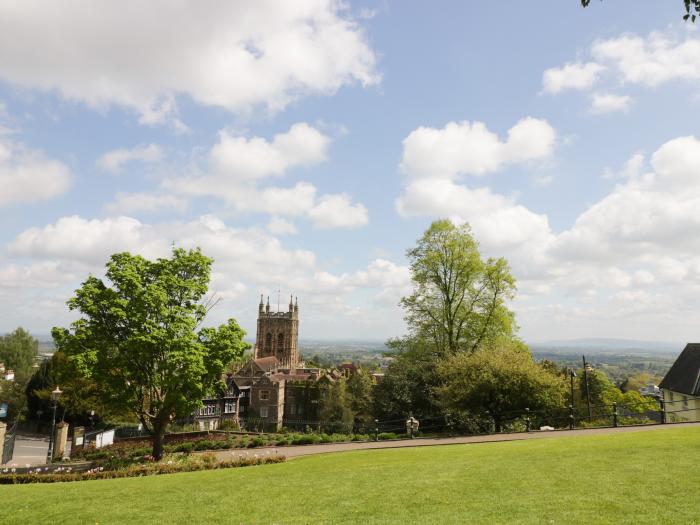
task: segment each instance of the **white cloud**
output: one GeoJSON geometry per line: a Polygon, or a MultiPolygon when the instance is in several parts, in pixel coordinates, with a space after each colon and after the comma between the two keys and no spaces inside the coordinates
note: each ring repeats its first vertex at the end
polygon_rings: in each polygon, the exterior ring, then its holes
{"type": "Polygon", "coordinates": [[[601,114],[621,111],[624,112],[628,111],[632,101],[632,97],[625,95],[619,95],[608,93],[594,93],[592,96],[591,105],[591,109],[593,113],[601,114]]]}
{"type": "Polygon", "coordinates": [[[645,160],[645,155],[640,151],[633,154],[624,164],[618,173],[608,167],[605,168],[603,174],[603,178],[611,178],[620,177],[624,179],[629,179],[638,178],[641,174],[645,160]]]}
{"type": "Polygon", "coordinates": [[[174,119],[177,127],[177,96],[187,95],[200,104],[222,107],[238,113],[260,105],[278,111],[300,96],[308,94],[331,94],[344,85],[355,83],[369,85],[377,82],[376,58],[361,29],[341,3],[333,0],[303,0],[281,3],[270,0],[203,4],[194,1],[172,2],[157,0],[137,4],[125,9],[123,5],[103,0],[87,4],[73,0],[50,5],[38,0],[26,0],[16,5],[0,7],[0,76],[15,84],[43,90],[56,90],[65,97],[99,107],[115,104],[133,108],[141,114],[141,122],[148,124],[174,119]]]}
{"type": "Polygon", "coordinates": [[[114,201],[109,203],[104,206],[105,212],[112,215],[117,215],[124,214],[128,215],[141,212],[152,213],[167,211],[173,211],[179,213],[186,211],[188,207],[188,202],[184,199],[173,195],[141,192],[132,193],[124,192],[118,192],[114,201]]]}
{"type": "Polygon", "coordinates": [[[319,131],[304,122],[292,125],[287,133],[277,134],[271,142],[259,137],[247,138],[240,136],[234,136],[225,130],[220,132],[219,142],[210,150],[210,162],[213,170],[224,180],[230,183],[282,175],[288,170],[297,166],[309,166],[325,161],[330,139],[319,131]]]}
{"type": "Polygon", "coordinates": [[[319,195],[317,189],[312,183],[300,181],[289,187],[264,185],[266,179],[273,177],[280,178],[288,174],[289,170],[299,166],[311,166],[324,162],[331,139],[306,123],[296,123],[287,132],[276,135],[269,141],[261,137],[250,137],[234,136],[225,130],[220,133],[219,140],[211,149],[208,155],[209,165],[205,174],[168,179],[162,184],[165,190],[189,197],[212,197],[224,200],[232,211],[240,213],[265,213],[277,216],[305,217],[313,221],[316,228],[353,228],[365,225],[368,221],[367,209],[361,203],[352,203],[350,197],[344,193],[319,195]]]}
{"type": "Polygon", "coordinates": [[[555,94],[568,89],[583,90],[591,88],[597,81],[601,73],[605,68],[601,65],[594,62],[583,63],[578,62],[574,63],[568,63],[560,68],[551,68],[546,70],[543,74],[543,87],[546,92],[555,94]]]}
{"type": "Polygon", "coordinates": [[[294,224],[287,220],[281,217],[273,216],[268,223],[267,228],[273,235],[296,235],[298,232],[298,230],[294,224]]]}
{"type": "Polygon", "coordinates": [[[545,120],[528,117],[521,120],[508,130],[508,137],[506,141],[502,141],[481,122],[451,122],[441,129],[421,127],[410,133],[403,142],[403,153],[401,168],[411,178],[451,178],[463,174],[483,175],[497,170],[508,164],[547,158],[551,155],[555,141],[556,132],[545,120]]]}
{"type": "Polygon", "coordinates": [[[0,207],[16,204],[43,201],[59,196],[67,191],[72,181],[72,176],[69,168],[59,161],[47,158],[41,151],[29,149],[19,144],[0,140],[0,207]]]}
{"type": "Polygon", "coordinates": [[[97,161],[97,165],[100,169],[114,173],[119,173],[125,164],[133,162],[153,163],[161,160],[162,156],[162,150],[157,144],[149,144],[147,145],[139,145],[129,149],[119,149],[110,151],[102,155],[97,161]]]}
{"type": "Polygon", "coordinates": [[[211,315],[210,323],[217,323],[233,315],[253,334],[258,293],[275,296],[278,285],[300,297],[305,333],[352,336],[359,325],[381,330],[388,322],[400,330],[400,318],[396,309],[388,311],[379,302],[388,301],[395,305],[407,283],[408,269],[385,259],[372,261],[365,267],[349,273],[337,273],[321,266],[313,252],[284,246],[277,238],[260,228],[239,228],[228,225],[217,217],[206,215],[190,221],[175,221],[149,224],[130,217],[88,219],[76,216],[62,218],[51,224],[23,231],[8,245],[7,256],[31,262],[26,266],[16,263],[0,265],[0,290],[19,290],[0,306],[0,311],[13,315],[19,306],[31,300],[36,311],[31,319],[49,319],[51,323],[64,322],[68,315],[64,302],[89,272],[100,277],[109,255],[125,250],[151,258],[168,256],[172,243],[187,248],[200,247],[204,253],[214,259],[210,291],[223,299],[211,315]],[[61,285],[49,293],[36,295],[51,282],[61,285]]]}
{"type": "Polygon", "coordinates": [[[318,202],[307,212],[317,229],[328,229],[345,228],[350,229],[360,227],[369,223],[368,212],[365,206],[361,204],[353,204],[349,196],[342,194],[335,194],[333,195],[325,195],[319,198],[318,202]]]}
{"type": "Polygon", "coordinates": [[[619,37],[595,42],[592,47],[592,54],[600,60],[610,64],[618,73],[623,81],[634,84],[641,84],[653,87],[672,80],[700,80],[700,40],[690,33],[681,41],[676,35],[652,32],[645,38],[632,34],[624,34],[619,37]]]}

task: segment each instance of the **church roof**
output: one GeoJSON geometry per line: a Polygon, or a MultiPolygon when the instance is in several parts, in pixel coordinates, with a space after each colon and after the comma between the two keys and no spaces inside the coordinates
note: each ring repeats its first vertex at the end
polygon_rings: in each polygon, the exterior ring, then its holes
{"type": "Polygon", "coordinates": [[[259,358],[252,361],[258,366],[258,367],[267,372],[271,371],[277,368],[279,365],[277,358],[273,356],[259,358]]]}
{"type": "Polygon", "coordinates": [[[659,385],[662,389],[694,396],[700,396],[700,343],[689,343],[678,357],[659,385]]]}

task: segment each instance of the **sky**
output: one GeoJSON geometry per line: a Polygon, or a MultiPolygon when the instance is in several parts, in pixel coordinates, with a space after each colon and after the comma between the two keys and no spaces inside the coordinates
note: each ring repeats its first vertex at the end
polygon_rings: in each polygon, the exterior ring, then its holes
{"type": "Polygon", "coordinates": [[[284,309],[291,293],[299,298],[302,339],[384,339],[405,333],[399,299],[412,290],[405,253],[435,218],[469,223],[485,257],[506,257],[519,286],[513,304],[522,337],[528,341],[592,337],[698,341],[700,333],[700,35],[697,26],[682,21],[683,2],[594,2],[584,10],[578,0],[522,2],[367,0],[347,3],[329,0],[173,2],[0,1],[0,333],[22,326],[41,335],[76,318],[65,303],[88,274],[100,276],[110,255],[125,250],[152,258],[168,256],[172,247],[199,248],[214,260],[210,291],[220,299],[207,321],[213,326],[233,316],[253,336],[260,294],[284,309]]]}

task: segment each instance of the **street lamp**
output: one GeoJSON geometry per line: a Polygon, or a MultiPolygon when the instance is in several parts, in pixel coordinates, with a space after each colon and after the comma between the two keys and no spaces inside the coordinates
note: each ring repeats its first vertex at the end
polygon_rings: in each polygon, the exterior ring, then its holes
{"type": "Polygon", "coordinates": [[[54,439],[55,428],[56,418],[56,413],[58,401],[62,393],[63,393],[57,385],[55,389],[51,392],[51,398],[53,401],[53,411],[51,432],[49,442],[47,457],[47,463],[51,463],[53,458],[52,457],[53,453],[54,439]]]}

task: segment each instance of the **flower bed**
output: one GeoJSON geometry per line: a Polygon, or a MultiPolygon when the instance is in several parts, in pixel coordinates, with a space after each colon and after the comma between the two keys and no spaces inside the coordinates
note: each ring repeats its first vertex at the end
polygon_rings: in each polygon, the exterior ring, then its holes
{"type": "Polygon", "coordinates": [[[228,460],[219,461],[213,453],[193,456],[168,456],[159,462],[148,462],[134,463],[124,467],[113,469],[97,466],[83,472],[72,471],[71,467],[59,468],[51,472],[42,471],[40,466],[34,472],[21,473],[0,473],[0,484],[48,483],[133,477],[205,470],[240,467],[284,462],[286,458],[282,455],[272,454],[266,454],[232,458],[228,460]]]}

